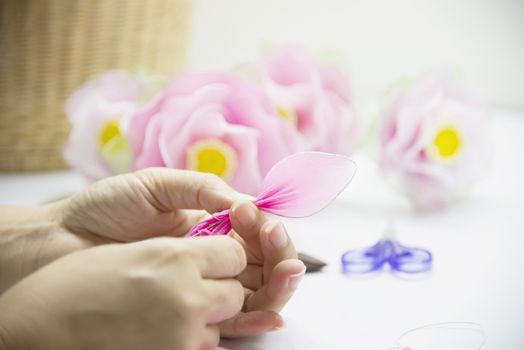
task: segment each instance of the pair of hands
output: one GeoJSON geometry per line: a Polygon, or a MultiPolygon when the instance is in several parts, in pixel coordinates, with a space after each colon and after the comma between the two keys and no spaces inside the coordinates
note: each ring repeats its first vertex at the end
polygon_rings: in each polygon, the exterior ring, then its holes
{"type": "Polygon", "coordinates": [[[19,265],[8,271],[18,271],[18,276],[10,276],[11,283],[28,275],[0,296],[0,341],[4,340],[8,349],[40,348],[155,349],[213,349],[218,343],[220,336],[233,337],[256,335],[283,326],[279,312],[292,295],[305,271],[282,224],[266,219],[246,197],[235,192],[215,176],[161,168],[113,177],[95,184],[69,199],[39,209],[35,217],[47,224],[45,232],[27,234],[24,252],[10,254],[9,263],[19,265]],[[228,237],[179,238],[207,214],[231,207],[233,230],[228,237]]]}

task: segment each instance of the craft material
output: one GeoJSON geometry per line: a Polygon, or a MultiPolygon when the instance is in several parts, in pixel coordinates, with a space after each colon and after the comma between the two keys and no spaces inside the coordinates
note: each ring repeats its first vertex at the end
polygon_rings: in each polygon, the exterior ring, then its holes
{"type": "MultiPolygon", "coordinates": [[[[341,155],[318,152],[300,152],[287,157],[275,164],[269,171],[263,181],[263,191],[252,201],[260,210],[280,216],[298,218],[312,215],[323,209],[337,197],[351,181],[356,171],[356,165],[350,158],[341,155]]],[[[187,236],[191,237],[195,236],[224,235],[228,233],[232,227],[229,216],[229,209],[217,213],[197,224],[188,232],[187,236]]]]}

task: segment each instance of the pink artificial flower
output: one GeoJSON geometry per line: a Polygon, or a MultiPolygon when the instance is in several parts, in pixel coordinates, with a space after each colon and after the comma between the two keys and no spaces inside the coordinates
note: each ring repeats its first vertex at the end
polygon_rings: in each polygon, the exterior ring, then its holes
{"type": "Polygon", "coordinates": [[[142,85],[139,79],[123,71],[108,71],[97,79],[88,82],[82,86],[71,96],[66,105],[66,112],[72,127],[69,138],[64,150],[64,158],[69,165],[78,170],[91,180],[97,180],[114,174],[128,171],[130,166],[131,158],[126,139],[122,131],[122,121],[136,110],[141,93],[142,85]]]}
{"type": "Polygon", "coordinates": [[[486,164],[486,111],[483,104],[473,98],[452,88],[448,80],[440,77],[433,77],[415,83],[400,92],[386,109],[379,130],[380,154],[380,165],[387,174],[395,174],[400,186],[419,209],[440,209],[450,202],[456,195],[462,192],[481,175],[486,164]]]}
{"type": "Polygon", "coordinates": [[[189,73],[176,76],[164,93],[149,106],[132,117],[129,122],[128,134],[134,157],[133,168],[137,169],[154,166],[163,166],[214,173],[228,182],[236,189],[245,193],[256,194],[261,187],[263,175],[280,159],[299,150],[299,141],[292,127],[279,118],[266,96],[255,86],[237,76],[231,74],[207,72],[205,73],[189,73]]]}
{"type": "Polygon", "coordinates": [[[298,130],[306,144],[305,148],[311,150],[345,154],[351,154],[358,144],[360,136],[360,127],[353,109],[348,80],[344,73],[336,67],[322,65],[306,52],[298,47],[289,45],[279,47],[268,52],[259,65],[256,79],[260,82],[272,101],[279,114],[298,130]]]}

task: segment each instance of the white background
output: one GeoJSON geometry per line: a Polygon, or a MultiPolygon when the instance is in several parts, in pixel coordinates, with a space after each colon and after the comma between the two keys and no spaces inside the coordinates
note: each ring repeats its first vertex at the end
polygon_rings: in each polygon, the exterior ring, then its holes
{"type": "Polygon", "coordinates": [[[449,72],[473,87],[495,103],[506,106],[518,106],[524,108],[524,1],[518,0],[195,0],[193,30],[188,62],[194,68],[227,66],[237,61],[256,57],[264,46],[286,42],[300,43],[314,52],[339,56],[339,61],[347,67],[354,86],[359,90],[375,92],[381,91],[398,79],[436,70],[449,72]]]}

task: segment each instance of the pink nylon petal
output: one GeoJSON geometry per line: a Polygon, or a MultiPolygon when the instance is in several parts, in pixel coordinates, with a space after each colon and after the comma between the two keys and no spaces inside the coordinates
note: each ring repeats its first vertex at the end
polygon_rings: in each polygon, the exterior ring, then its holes
{"type": "Polygon", "coordinates": [[[304,217],[312,215],[324,208],[340,194],[352,179],[356,171],[356,164],[346,156],[319,152],[302,152],[286,157],[272,168],[265,177],[263,183],[263,191],[254,202],[260,209],[280,216],[291,217],[304,217]]]}
{"type": "Polygon", "coordinates": [[[217,213],[214,213],[211,217],[200,222],[194,226],[192,228],[186,235],[186,237],[204,236],[221,235],[226,235],[230,231],[232,227],[229,216],[229,209],[227,209],[217,213]]]}
{"type": "MultiPolygon", "coordinates": [[[[346,156],[319,152],[302,152],[286,157],[273,166],[264,179],[262,193],[254,199],[254,203],[260,210],[287,217],[304,217],[312,215],[323,209],[337,197],[351,181],[356,171],[356,164],[346,156]]],[[[216,214],[194,226],[186,236],[191,237],[195,236],[226,235],[232,228],[229,216],[229,208],[216,214]]]]}

